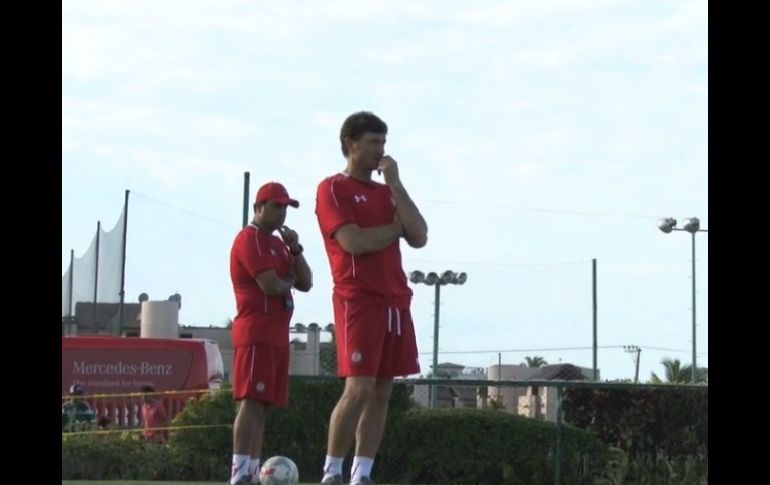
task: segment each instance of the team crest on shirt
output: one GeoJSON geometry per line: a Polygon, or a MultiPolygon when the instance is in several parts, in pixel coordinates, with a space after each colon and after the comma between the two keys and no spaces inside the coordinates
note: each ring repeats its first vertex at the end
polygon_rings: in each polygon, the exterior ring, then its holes
{"type": "Polygon", "coordinates": [[[277,252],[273,249],[271,247],[270,251],[272,256],[276,256],[277,254],[277,252]]]}
{"type": "Polygon", "coordinates": [[[354,199],[356,203],[368,202],[367,201],[367,199],[365,195],[354,195],[354,199]]]}
{"type": "Polygon", "coordinates": [[[358,364],[361,363],[362,359],[362,354],[359,352],[354,352],[351,357],[351,359],[354,364],[358,364]]]}
{"type": "Polygon", "coordinates": [[[257,392],[262,392],[265,390],[265,386],[264,382],[259,382],[256,384],[256,388],[257,392]]]}

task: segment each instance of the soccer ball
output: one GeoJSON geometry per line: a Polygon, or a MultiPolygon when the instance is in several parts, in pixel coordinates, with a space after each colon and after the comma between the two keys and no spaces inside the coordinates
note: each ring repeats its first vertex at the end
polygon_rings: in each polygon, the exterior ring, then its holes
{"type": "Polygon", "coordinates": [[[273,456],[265,461],[259,472],[260,485],[298,485],[299,476],[297,467],[292,460],[284,456],[273,456]]]}

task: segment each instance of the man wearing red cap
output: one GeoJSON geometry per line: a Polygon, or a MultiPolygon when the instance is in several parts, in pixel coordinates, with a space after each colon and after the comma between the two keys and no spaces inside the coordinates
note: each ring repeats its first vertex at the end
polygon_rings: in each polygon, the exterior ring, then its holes
{"type": "Polygon", "coordinates": [[[418,373],[419,367],[415,333],[410,311],[411,295],[402,266],[399,242],[402,236],[411,247],[420,248],[427,243],[427,224],[400,180],[397,162],[383,152],[388,126],[371,112],[358,112],[348,117],[341,128],[340,139],[343,154],[347,159],[346,171],[322,180],[317,189],[316,212],[331,267],[334,284],[333,299],[339,375],[346,378],[344,391],[331,416],[322,485],[342,485],[342,463],[355,438],[356,443],[350,485],[372,485],[370,474],[383,434],[394,377],[418,373]],[[376,170],[383,175],[385,184],[372,181],[372,173],[376,170]]]}
{"type": "Polygon", "coordinates": [[[233,396],[240,404],[233,428],[233,456],[230,485],[243,485],[258,483],[259,460],[264,434],[266,413],[269,407],[285,407],[288,402],[289,325],[293,311],[292,287],[307,293],[312,286],[312,273],[303,255],[303,249],[296,232],[284,225],[287,206],[299,208],[299,202],[289,197],[286,188],[278,182],[270,182],[259,188],[254,205],[254,219],[238,233],[233,244],[230,259],[230,271],[237,307],[232,332],[234,350],[233,365],[233,396]],[[281,237],[272,234],[277,230],[281,237]]]}

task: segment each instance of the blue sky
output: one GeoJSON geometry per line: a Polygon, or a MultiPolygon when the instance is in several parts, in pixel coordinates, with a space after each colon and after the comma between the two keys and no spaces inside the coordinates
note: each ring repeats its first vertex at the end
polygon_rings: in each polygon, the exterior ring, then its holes
{"type": "MultiPolygon", "coordinates": [[[[243,172],[250,171],[252,195],[263,182],[281,180],[302,205],[289,213],[287,224],[298,232],[315,275],[315,286],[309,294],[298,294],[294,322],[332,322],[330,273],[314,213],[315,188],[321,179],[345,168],[338,142],[339,127],[347,114],[364,109],[377,113],[390,127],[386,151],[398,161],[403,181],[429,223],[429,245],[420,251],[403,246],[405,270],[466,271],[468,283],[441,289],[440,360],[476,366],[494,365],[499,350],[587,347],[581,350],[503,352],[503,363],[518,363],[527,355],[591,367],[591,258],[598,259],[599,346],[642,346],[640,377],[645,380],[666,356],[690,362],[691,332],[690,239],[687,233],[662,234],[656,227],[658,217],[699,217],[708,229],[708,6],[706,1],[444,1],[424,2],[322,1],[162,1],[101,2],[72,0],[62,3],[62,273],[68,267],[70,248],[79,256],[87,250],[99,219],[107,230],[119,220],[125,188],[131,190],[126,281],[127,301],[146,291],[155,300],[180,292],[182,324],[220,325],[235,312],[227,265],[231,242],[241,223],[243,172]]],[[[698,365],[708,365],[708,233],[699,233],[697,247],[698,365]]],[[[428,372],[433,342],[433,288],[414,286],[413,309],[424,372],[428,372]]],[[[620,348],[602,348],[598,361],[604,378],[633,377],[633,359],[620,348]]]]}

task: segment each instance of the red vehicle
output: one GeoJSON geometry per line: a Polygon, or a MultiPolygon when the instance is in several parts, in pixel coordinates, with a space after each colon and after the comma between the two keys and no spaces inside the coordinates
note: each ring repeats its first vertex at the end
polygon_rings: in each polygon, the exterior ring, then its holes
{"type": "MultiPolygon", "coordinates": [[[[71,385],[78,384],[83,387],[88,402],[98,416],[108,416],[111,422],[120,426],[139,425],[142,396],[125,396],[130,393],[137,393],[145,386],[152,386],[157,391],[195,391],[219,389],[223,381],[224,374],[222,357],[216,342],[204,339],[169,339],[103,336],[64,336],[62,340],[62,396],[66,395],[71,385]]],[[[178,392],[161,396],[170,419],[181,411],[188,399],[201,394],[192,392],[178,392]]]]}

